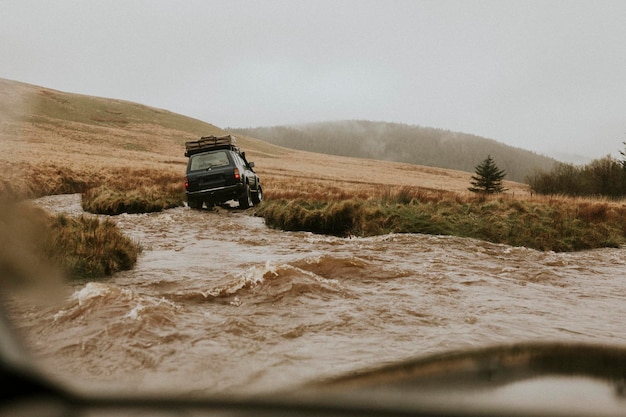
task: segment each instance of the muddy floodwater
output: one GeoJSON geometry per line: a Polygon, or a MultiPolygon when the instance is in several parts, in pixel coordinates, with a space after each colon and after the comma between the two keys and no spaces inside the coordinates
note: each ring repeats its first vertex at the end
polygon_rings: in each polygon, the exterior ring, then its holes
{"type": "MultiPolygon", "coordinates": [[[[575,341],[626,345],[626,249],[606,249],[569,253],[544,252],[463,238],[409,234],[396,234],[364,238],[337,238],[301,232],[283,232],[266,228],[262,218],[253,216],[254,210],[193,210],[181,207],[158,213],[110,217],[122,231],[142,244],[143,251],[135,268],[98,282],[76,284],[69,289],[67,300],[53,308],[27,309],[15,305],[17,324],[37,360],[57,377],[85,386],[109,386],[113,389],[191,393],[260,393],[288,388],[298,384],[439,352],[525,341],[575,341]]],[[[43,198],[37,202],[50,211],[82,215],[78,194],[43,198]]]]}

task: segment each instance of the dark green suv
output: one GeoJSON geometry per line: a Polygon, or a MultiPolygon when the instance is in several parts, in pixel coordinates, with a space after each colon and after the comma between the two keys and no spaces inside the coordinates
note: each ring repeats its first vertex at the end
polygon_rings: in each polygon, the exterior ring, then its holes
{"type": "Polygon", "coordinates": [[[240,208],[245,209],[261,202],[263,197],[261,182],[259,177],[254,170],[254,163],[246,161],[245,152],[240,151],[233,136],[229,135],[221,137],[210,136],[204,137],[197,141],[187,142],[185,156],[189,157],[186,171],[185,184],[187,200],[189,208],[200,209],[205,203],[207,208],[217,205],[221,205],[231,200],[237,201],[240,208]]]}

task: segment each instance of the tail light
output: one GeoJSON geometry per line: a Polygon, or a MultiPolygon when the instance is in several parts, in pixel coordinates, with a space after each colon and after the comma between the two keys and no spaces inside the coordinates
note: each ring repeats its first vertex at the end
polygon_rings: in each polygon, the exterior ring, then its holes
{"type": "Polygon", "coordinates": [[[236,181],[239,181],[240,179],[240,173],[237,167],[236,169],[235,167],[234,172],[234,177],[236,181]]]}
{"type": "Polygon", "coordinates": [[[189,185],[189,181],[188,178],[185,177],[184,185],[186,190],[188,190],[189,185]]]}

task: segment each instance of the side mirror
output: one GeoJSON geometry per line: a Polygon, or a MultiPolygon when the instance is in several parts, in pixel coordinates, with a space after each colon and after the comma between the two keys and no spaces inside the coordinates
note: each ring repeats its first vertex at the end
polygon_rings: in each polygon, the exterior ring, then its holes
{"type": "Polygon", "coordinates": [[[250,168],[254,168],[255,164],[254,166],[254,162],[249,162],[248,164],[250,168]]]}

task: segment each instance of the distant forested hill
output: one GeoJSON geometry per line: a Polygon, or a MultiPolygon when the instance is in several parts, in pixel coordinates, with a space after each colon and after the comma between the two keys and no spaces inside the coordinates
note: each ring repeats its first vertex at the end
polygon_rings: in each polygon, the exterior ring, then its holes
{"type": "Polygon", "coordinates": [[[490,154],[499,167],[507,171],[506,180],[526,182],[526,176],[536,169],[547,171],[551,169],[556,160],[533,152],[510,146],[482,137],[440,129],[393,123],[354,120],[346,121],[324,122],[299,125],[247,128],[227,128],[228,131],[261,139],[270,143],[290,148],[320,153],[393,161],[474,172],[476,166],[490,154]]]}

